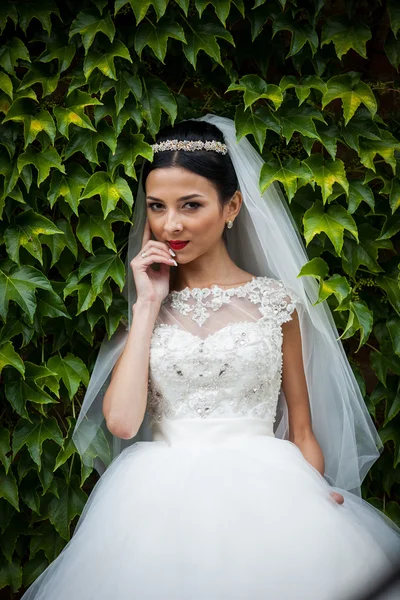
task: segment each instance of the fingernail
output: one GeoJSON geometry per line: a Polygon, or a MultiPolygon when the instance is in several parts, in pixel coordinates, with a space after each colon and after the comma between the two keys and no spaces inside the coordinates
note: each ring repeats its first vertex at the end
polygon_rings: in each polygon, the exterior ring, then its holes
{"type": "Polygon", "coordinates": [[[173,261],[175,266],[178,266],[177,262],[175,260],[173,261]]]}
{"type": "Polygon", "coordinates": [[[170,248],[169,247],[169,251],[172,256],[174,256],[177,254],[170,248]]]}

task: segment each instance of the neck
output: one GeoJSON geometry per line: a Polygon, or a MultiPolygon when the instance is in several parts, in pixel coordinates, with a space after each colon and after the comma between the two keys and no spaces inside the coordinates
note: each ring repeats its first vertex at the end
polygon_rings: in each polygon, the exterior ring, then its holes
{"type": "Polygon", "coordinates": [[[214,246],[206,253],[187,264],[179,264],[178,268],[170,271],[172,272],[170,285],[171,289],[181,290],[187,287],[192,288],[200,288],[207,287],[215,283],[222,285],[224,282],[229,283],[232,278],[241,276],[242,270],[233,262],[228,253],[224,243],[221,239],[221,243],[214,246]]]}

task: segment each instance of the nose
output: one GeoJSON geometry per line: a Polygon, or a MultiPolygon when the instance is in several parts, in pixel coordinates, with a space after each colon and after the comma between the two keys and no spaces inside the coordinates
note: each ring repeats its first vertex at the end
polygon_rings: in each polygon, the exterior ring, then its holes
{"type": "Polygon", "coordinates": [[[182,225],[177,217],[176,213],[173,211],[168,211],[166,216],[164,225],[164,229],[167,233],[180,232],[182,229],[182,225]]]}

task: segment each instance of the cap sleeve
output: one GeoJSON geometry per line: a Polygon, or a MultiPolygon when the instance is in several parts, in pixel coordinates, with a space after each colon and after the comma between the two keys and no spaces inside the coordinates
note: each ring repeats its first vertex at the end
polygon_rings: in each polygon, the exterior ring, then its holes
{"type": "Polygon", "coordinates": [[[292,315],[295,309],[296,309],[304,304],[298,295],[288,286],[281,280],[277,280],[269,279],[269,285],[266,287],[263,299],[263,311],[266,316],[271,316],[278,325],[281,325],[286,322],[292,320],[292,315]]]}

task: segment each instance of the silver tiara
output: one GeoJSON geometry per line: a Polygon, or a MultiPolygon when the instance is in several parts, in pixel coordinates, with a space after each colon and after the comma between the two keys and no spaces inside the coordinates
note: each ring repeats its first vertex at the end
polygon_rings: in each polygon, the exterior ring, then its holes
{"type": "Polygon", "coordinates": [[[171,150],[181,150],[192,151],[199,150],[214,151],[225,155],[228,151],[226,144],[214,140],[212,141],[205,141],[205,142],[198,140],[194,141],[182,140],[173,139],[175,140],[167,140],[162,142],[156,143],[151,146],[153,149],[154,153],[162,151],[171,150]]]}

